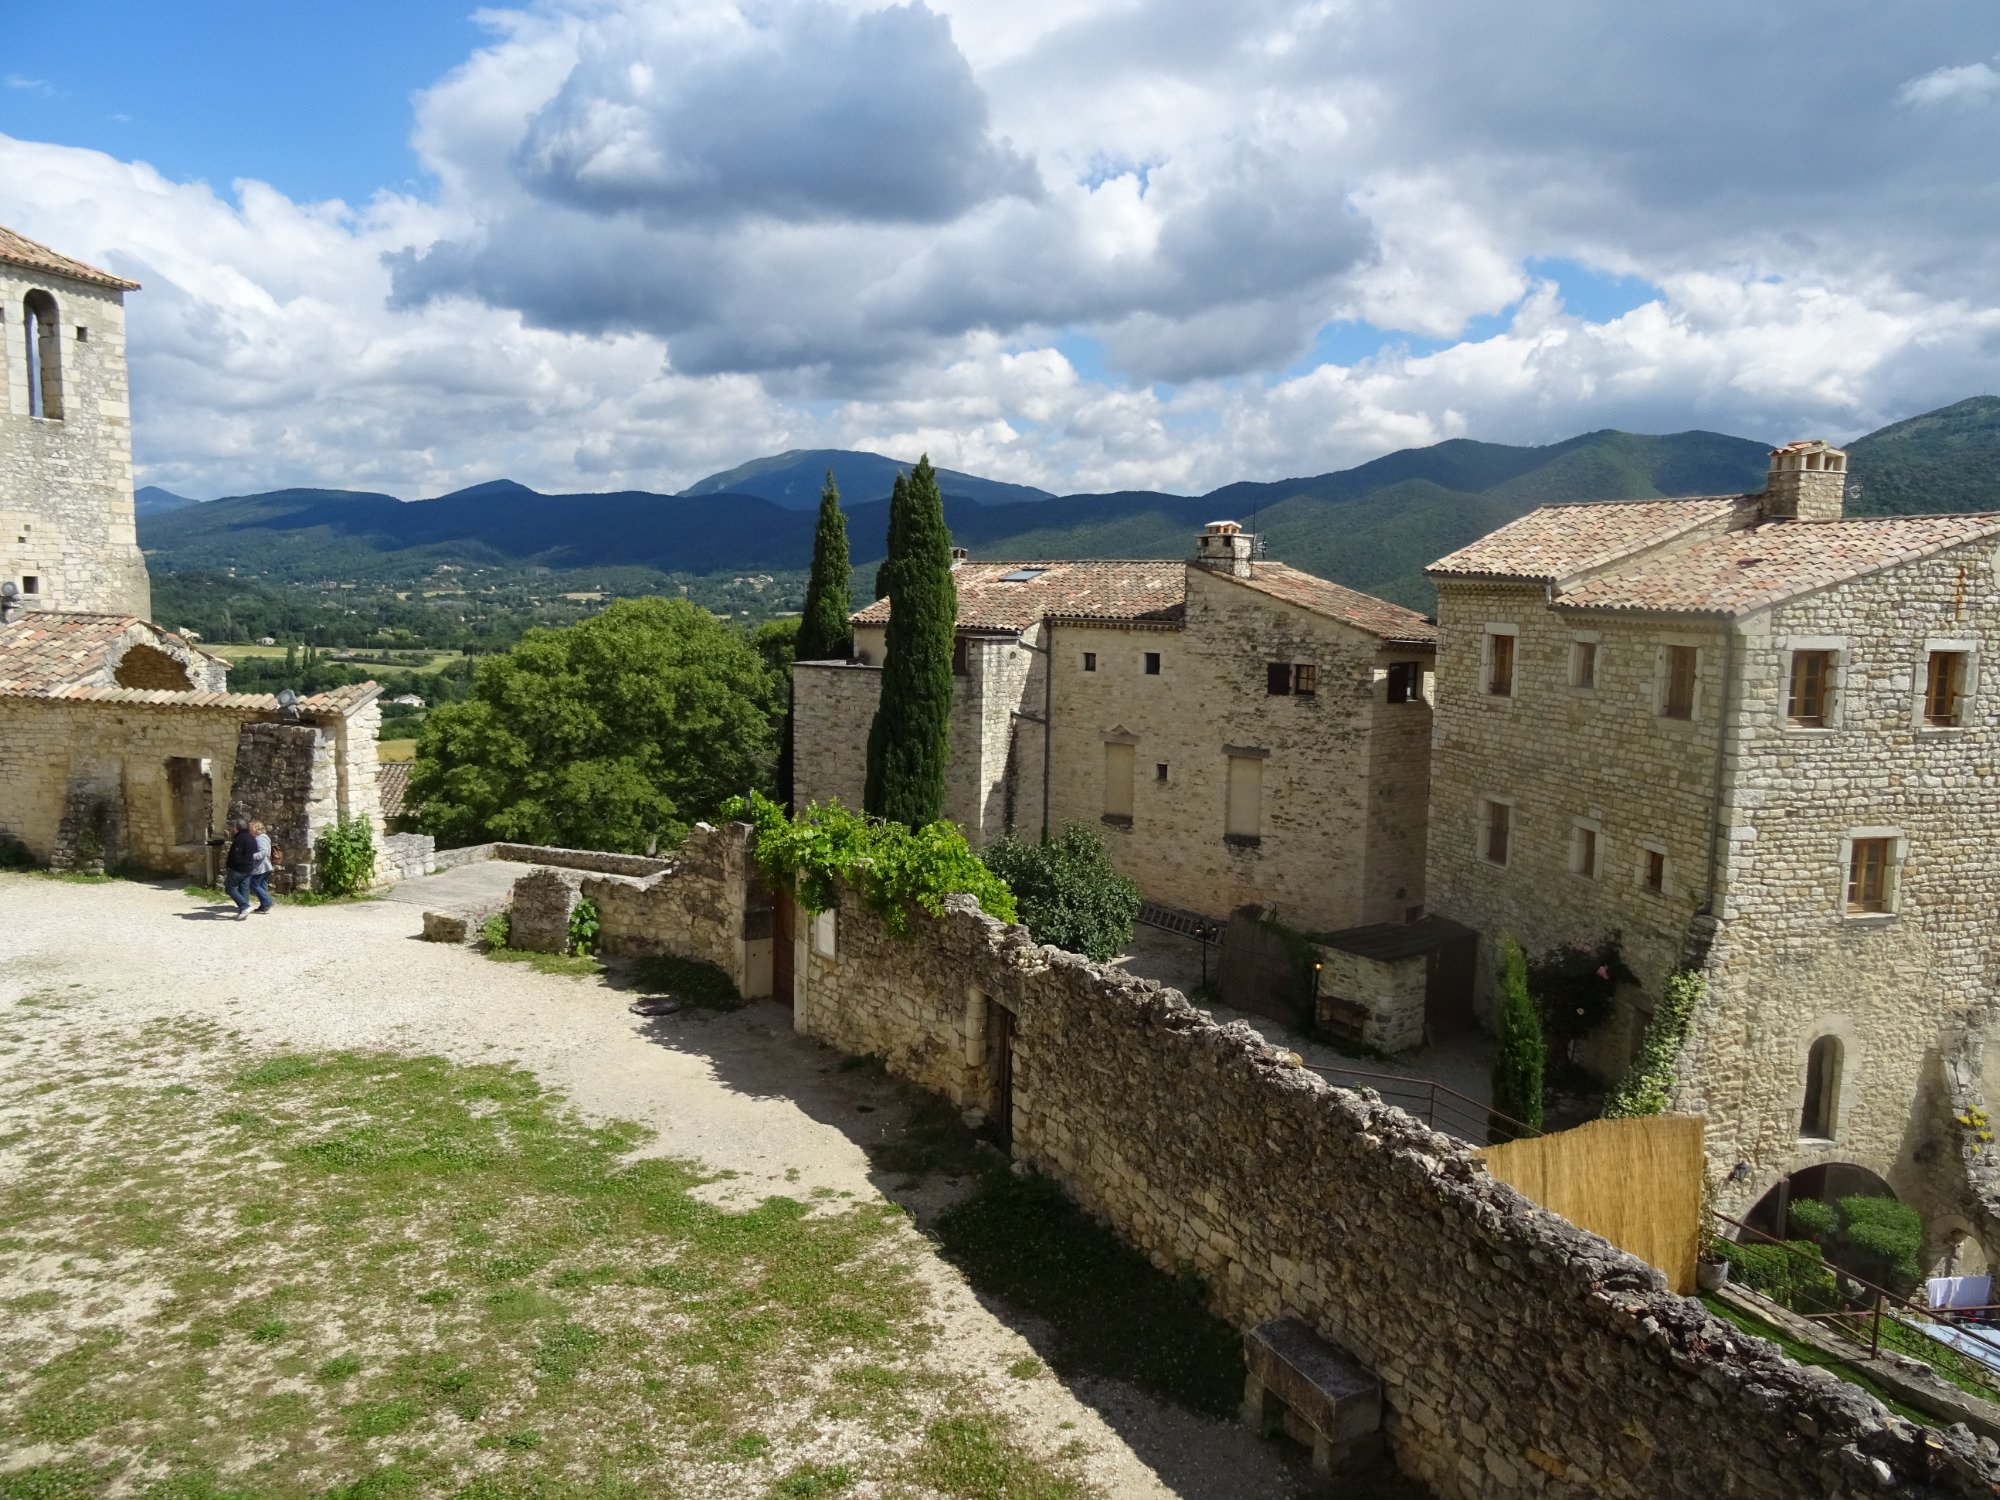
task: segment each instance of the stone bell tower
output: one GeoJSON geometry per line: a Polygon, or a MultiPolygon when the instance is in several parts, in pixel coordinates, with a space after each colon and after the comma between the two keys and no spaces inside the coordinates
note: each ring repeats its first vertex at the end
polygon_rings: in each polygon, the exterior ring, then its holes
{"type": "Polygon", "coordinates": [[[138,286],[0,227],[0,583],[14,582],[26,609],[150,616],[150,586],[135,527],[123,295],[138,286]]]}

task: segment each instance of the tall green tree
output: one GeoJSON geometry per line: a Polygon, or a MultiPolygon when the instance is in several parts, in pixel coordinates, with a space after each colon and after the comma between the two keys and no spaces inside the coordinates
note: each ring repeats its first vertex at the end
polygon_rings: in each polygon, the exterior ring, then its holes
{"type": "Polygon", "coordinates": [[[864,803],[866,812],[919,829],[941,818],[947,758],[957,600],[941,492],[926,454],[907,478],[899,474],[891,499],[888,554],[880,578],[890,606],[880,700],[869,736],[864,803]]]}
{"type": "Polygon", "coordinates": [[[1543,1097],[1546,1050],[1539,1011],[1529,991],[1525,954],[1511,934],[1502,934],[1500,945],[1501,1002],[1498,1029],[1498,1050],[1492,1067],[1489,1139],[1497,1144],[1523,1135],[1520,1125],[1539,1133],[1543,1120],[1543,1097]]]}
{"type": "Polygon", "coordinates": [[[829,467],[821,496],[811,567],[797,641],[796,660],[823,660],[847,657],[851,644],[851,563],[845,520],[833,471],[829,467]]]}
{"type": "Polygon", "coordinates": [[[418,826],[448,846],[497,840],[640,853],[679,842],[694,821],[714,816],[723,800],[766,783],[772,769],[782,680],[740,630],[681,599],[620,600],[577,626],[531,630],[514,649],[479,664],[470,697],[432,712],[420,738],[407,796],[418,826]]]}

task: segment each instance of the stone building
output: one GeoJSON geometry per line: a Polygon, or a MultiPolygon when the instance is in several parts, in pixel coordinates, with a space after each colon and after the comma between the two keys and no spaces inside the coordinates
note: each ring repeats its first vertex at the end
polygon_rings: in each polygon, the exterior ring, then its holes
{"type": "MultiPolygon", "coordinates": [[[[1254,903],[1309,931],[1401,922],[1421,914],[1433,626],[1414,612],[1257,556],[1254,539],[1229,521],[1205,530],[1193,561],[959,562],[955,684],[945,813],[979,846],[1009,832],[1032,838],[1076,820],[1101,829],[1116,863],[1154,901],[1217,918],[1254,903]]],[[[799,800],[861,805],[867,735],[879,696],[888,606],[884,599],[855,614],[853,659],[796,665],[796,790],[799,800]]]]}
{"type": "MultiPolygon", "coordinates": [[[[210,843],[231,811],[263,821],[287,857],[274,882],[282,891],[309,882],[319,834],[339,817],[366,819],[383,849],[376,791],[377,684],[365,683],[296,701],[227,692],[227,663],[147,620],[151,592],[135,531],[122,297],[137,286],[0,228],[0,388],[0,769],[0,847],[59,868],[131,867],[197,878],[210,876],[210,843]]],[[[421,866],[426,851],[402,846],[389,852],[396,867],[421,866]]]]}
{"type": "Polygon", "coordinates": [[[1589,948],[1615,935],[1638,982],[1581,1059],[1609,1079],[1622,1068],[1670,970],[1700,968],[1709,984],[1680,1073],[1678,1105],[1704,1113],[1723,1211],[1781,1221],[1784,1198],[1888,1187],[1921,1211],[1940,1255],[1961,1234],[1991,1230],[1962,1166],[1979,1148],[1953,1116],[1980,1102],[2000,928],[2000,679],[1983,668],[2000,641],[2000,514],[1843,518],[1846,455],[1818,441],[1774,450],[1766,489],[1758,495],[1545,507],[1432,565],[1440,600],[1428,887],[1434,908],[1479,930],[1488,1004],[1497,934],[1511,931],[1531,955],[1564,943],[1589,948]]]}
{"type": "Polygon", "coordinates": [[[0,584],[14,584],[25,607],[148,617],[150,588],[135,529],[123,297],[138,284],[107,274],[0,227],[0,461],[0,584]]]}

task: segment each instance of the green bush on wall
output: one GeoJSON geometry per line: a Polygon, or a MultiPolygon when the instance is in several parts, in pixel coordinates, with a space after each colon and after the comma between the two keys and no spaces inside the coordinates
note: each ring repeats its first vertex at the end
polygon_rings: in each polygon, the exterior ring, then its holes
{"type": "Polygon", "coordinates": [[[350,818],[343,817],[323,832],[315,851],[314,888],[321,895],[329,897],[351,896],[361,890],[372,880],[376,860],[371,827],[368,818],[357,816],[350,818]]]}

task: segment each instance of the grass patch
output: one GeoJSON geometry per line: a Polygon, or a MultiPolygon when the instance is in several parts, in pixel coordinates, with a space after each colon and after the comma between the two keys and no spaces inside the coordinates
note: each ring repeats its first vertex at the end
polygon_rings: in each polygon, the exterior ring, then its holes
{"type": "Polygon", "coordinates": [[[1778,1327],[1737,1309],[1713,1294],[1702,1293],[1700,1299],[1710,1312],[1745,1333],[1766,1339],[1777,1345],[1788,1358],[1803,1366],[1825,1369],[1845,1381],[1869,1393],[1898,1415],[1920,1425],[1935,1427],[1946,1425],[1939,1419],[1907,1405],[1870,1377],[1814,1347],[1799,1341],[1778,1327]]]}
{"type": "Polygon", "coordinates": [[[1226,1417],[1237,1411],[1243,1393],[1241,1338],[1233,1328],[1207,1311],[1197,1285],[1165,1276],[1142,1255],[1083,1214],[1051,1182],[1000,1170],[989,1172],[972,1195],[940,1216],[935,1234],[946,1255],[964,1271],[975,1287],[1051,1324],[1053,1335],[1048,1361],[1060,1373],[1112,1376],[1208,1416],[1226,1417]]]}
{"type": "Polygon", "coordinates": [[[714,964],[672,955],[653,955],[637,959],[632,966],[633,978],[643,989],[679,999],[684,1008],[722,1012],[737,1010],[744,1004],[742,996],[727,974],[714,964]]]}
{"type": "Polygon", "coordinates": [[[481,1500],[716,1493],[716,1463],[732,1465],[729,1494],[810,1496],[919,1482],[938,1494],[1036,1499],[1085,1493],[985,1410],[971,1380],[925,1365],[933,1333],[902,1213],[879,1203],[811,1205],[778,1195],[743,1211],[707,1201],[707,1174],[685,1160],[633,1155],[643,1129],[582,1121],[523,1069],[374,1053],[248,1054],[222,1035],[113,1038],[118,1068],[69,1078],[56,1012],[34,1012],[51,1031],[41,1061],[0,1074],[0,1110],[23,1114],[37,1149],[0,1179],[0,1269],[64,1262],[90,1286],[63,1294],[61,1330],[34,1328],[19,1313],[49,1310],[54,1294],[23,1282],[0,1327],[0,1452],[46,1446],[37,1465],[0,1475],[0,1500],[64,1500],[107,1490],[190,1500],[328,1500],[435,1495],[481,1500]],[[859,1457],[829,1466],[816,1456],[830,1431],[859,1457]],[[199,1086],[194,1099],[158,1086],[168,1065],[199,1086]]]}
{"type": "Polygon", "coordinates": [[[575,977],[589,977],[602,973],[604,966],[595,956],[585,955],[545,953],[508,947],[487,947],[482,950],[487,958],[502,963],[525,963],[538,973],[554,976],[575,977]]]}

